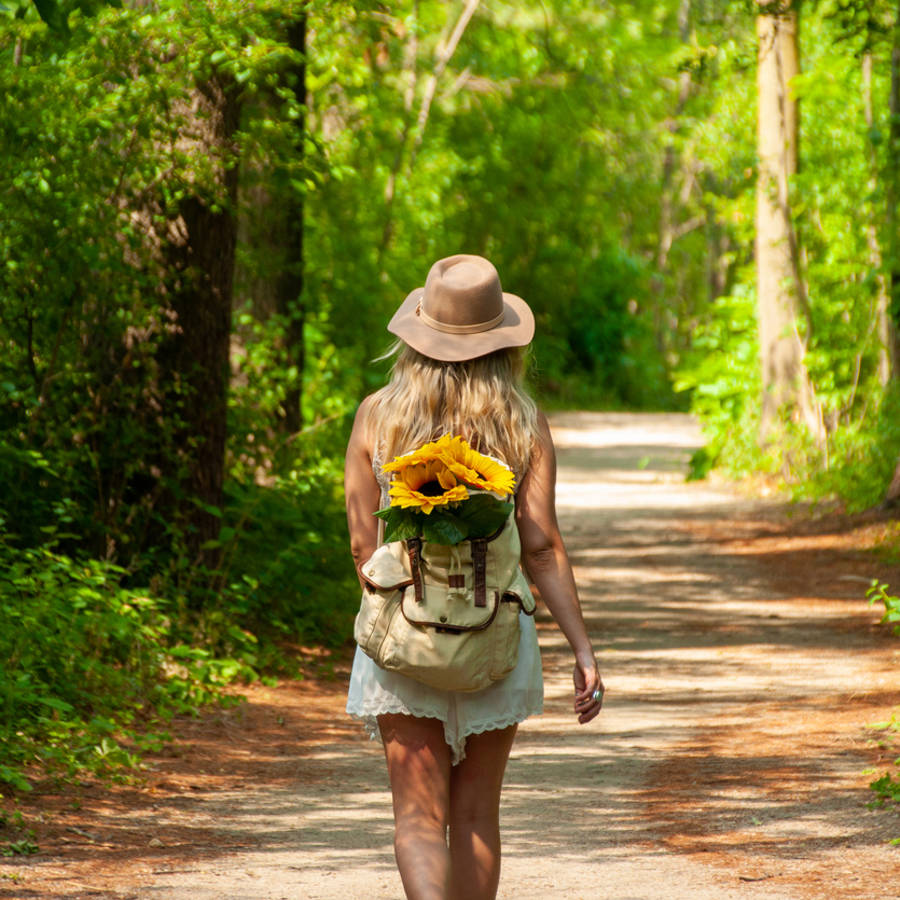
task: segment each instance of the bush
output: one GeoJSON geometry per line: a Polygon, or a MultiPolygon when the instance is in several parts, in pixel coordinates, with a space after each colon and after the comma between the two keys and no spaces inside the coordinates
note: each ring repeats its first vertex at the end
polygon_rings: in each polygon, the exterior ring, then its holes
{"type": "Polygon", "coordinates": [[[111,766],[132,765],[137,761],[113,738],[144,712],[178,709],[197,700],[194,677],[185,671],[181,684],[165,681],[168,672],[180,667],[164,646],[167,623],[162,601],[144,592],[120,587],[123,570],[98,560],[77,560],[44,547],[17,549],[0,539],[0,654],[6,663],[0,673],[0,779],[26,790],[28,786],[23,767],[38,762],[51,771],[106,770],[111,766]]]}
{"type": "Polygon", "coordinates": [[[210,596],[205,608],[220,608],[228,619],[255,633],[263,643],[285,638],[295,641],[317,641],[333,647],[345,641],[352,632],[352,622],[359,603],[358,583],[349,550],[349,540],[343,503],[342,468],[337,460],[325,458],[272,480],[269,485],[230,483],[225,518],[222,570],[212,581],[222,587],[219,596],[210,596]]]}
{"type": "MultiPolygon", "coordinates": [[[[894,596],[888,593],[889,586],[874,580],[867,593],[870,605],[879,602],[883,603],[885,612],[881,620],[882,624],[891,624],[895,635],[900,635],[900,597],[894,596]]],[[[875,804],[882,805],[888,802],[900,804],[900,778],[890,772],[884,772],[881,776],[870,783],[870,787],[876,794],[878,798],[875,804]]],[[[886,730],[900,731],[900,722],[895,713],[890,722],[878,727],[882,727],[886,730]]],[[[895,761],[895,766],[900,766],[900,756],[895,761]]],[[[896,839],[895,843],[900,843],[900,839],[896,839]]]]}

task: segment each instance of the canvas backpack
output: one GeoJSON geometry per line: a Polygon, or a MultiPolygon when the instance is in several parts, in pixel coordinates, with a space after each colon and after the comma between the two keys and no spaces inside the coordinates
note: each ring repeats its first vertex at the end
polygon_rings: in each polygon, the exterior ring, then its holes
{"type": "Polygon", "coordinates": [[[358,645],[380,666],[442,690],[478,691],[507,676],[516,665],[519,641],[519,612],[534,615],[535,602],[520,566],[521,545],[512,512],[501,529],[489,537],[467,540],[455,545],[439,544],[416,538],[384,544],[358,568],[366,586],[353,632],[358,645]]]}

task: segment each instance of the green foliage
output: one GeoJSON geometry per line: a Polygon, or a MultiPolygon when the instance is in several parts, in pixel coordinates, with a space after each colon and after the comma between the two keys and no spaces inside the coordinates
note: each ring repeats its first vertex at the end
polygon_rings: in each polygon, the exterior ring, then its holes
{"type": "Polygon", "coordinates": [[[374,514],[385,522],[384,540],[388,542],[416,537],[439,544],[452,545],[468,539],[488,537],[498,531],[508,519],[513,509],[513,504],[501,501],[489,493],[472,493],[467,500],[444,507],[436,507],[428,514],[416,509],[393,506],[380,510],[374,514]]]}
{"type": "Polygon", "coordinates": [[[29,838],[25,838],[20,840],[8,842],[0,851],[4,857],[8,857],[20,855],[30,855],[39,852],[39,848],[37,844],[29,838]]]}
{"type": "MultiPolygon", "coordinates": [[[[308,297],[312,309],[337,297],[354,315],[330,322],[334,344],[343,348],[351,337],[359,353],[341,376],[369,389],[373,377],[363,364],[387,347],[384,323],[408,290],[423,283],[430,261],[453,252],[479,252],[495,260],[506,288],[525,297],[537,315],[536,357],[538,390],[550,401],[574,396],[592,405],[633,403],[650,407],[671,405],[669,346],[676,355],[685,342],[674,298],[655,291],[647,258],[655,249],[661,144],[667,132],[659,123],[671,111],[672,96],[658,84],[675,71],[670,54],[674,9],[628,4],[589,11],[567,3],[512,9],[480,7],[458,47],[421,128],[424,75],[406,101],[413,76],[408,54],[417,49],[416,70],[429,71],[442,26],[456,22],[458,7],[429,3],[396,7],[390,16],[358,10],[339,24],[310,20],[322,54],[310,59],[310,123],[321,137],[329,174],[308,198],[308,297]],[[672,329],[656,312],[671,306],[672,329]],[[636,54],[648,62],[645,70],[630,63],[636,54]],[[345,73],[339,85],[333,72],[345,73]]],[[[680,268],[692,278],[703,277],[695,262],[680,268]]]]}
{"type": "Polygon", "coordinates": [[[703,423],[710,443],[692,459],[692,477],[703,477],[710,468],[718,466],[734,476],[760,464],[760,457],[755,438],[758,421],[757,395],[760,389],[758,366],[758,346],[754,313],[754,294],[738,284],[731,294],[717,298],[710,308],[706,320],[699,324],[694,334],[692,349],[677,377],[675,390],[690,391],[692,408],[703,423]]]}
{"type": "MultiPolygon", "coordinates": [[[[900,777],[896,776],[889,772],[887,772],[870,783],[870,787],[878,796],[877,805],[883,805],[889,802],[900,804],[900,777]]],[[[900,756],[895,762],[895,765],[900,766],[900,756]]],[[[894,843],[900,843],[900,839],[896,839],[894,843]]]]}
{"type": "MultiPolygon", "coordinates": [[[[874,579],[867,593],[870,605],[880,602],[884,604],[885,612],[881,620],[882,624],[891,624],[895,635],[900,635],[900,597],[888,594],[889,586],[874,579]]],[[[887,771],[870,783],[870,787],[877,795],[876,805],[882,806],[890,802],[900,805],[900,776],[887,771]]],[[[877,726],[887,731],[900,732],[900,720],[895,713],[890,722],[877,726]]],[[[900,767],[900,756],[895,761],[895,766],[900,767]]],[[[900,837],[893,842],[900,843],[900,837]]]]}
{"type": "Polygon", "coordinates": [[[881,620],[882,624],[892,624],[894,633],[900,636],[900,597],[888,594],[889,586],[874,580],[867,592],[870,606],[878,602],[882,602],[886,610],[881,620]]]}
{"type": "MultiPolygon", "coordinates": [[[[869,806],[876,807],[883,807],[889,804],[896,805],[900,804],[900,772],[890,771],[883,772],[868,785],[877,797],[869,806]]],[[[882,749],[890,751],[896,747],[896,736],[900,729],[900,720],[895,712],[889,722],[879,723],[870,727],[885,732],[886,737],[877,741],[882,749]]],[[[894,760],[894,769],[900,769],[900,756],[894,760]]],[[[896,845],[900,845],[900,836],[890,842],[896,845]]],[[[885,589],[885,585],[878,585],[878,589],[885,589]]],[[[896,602],[897,598],[889,598],[896,602]]]]}
{"type": "Polygon", "coordinates": [[[157,715],[189,710],[214,698],[209,668],[167,646],[171,604],[142,590],[120,587],[124,571],[110,563],[68,557],[47,547],[19,549],[0,539],[0,653],[5,662],[0,674],[0,779],[18,788],[27,789],[26,767],[38,762],[47,771],[64,774],[86,769],[98,773],[137,766],[138,756],[121,744],[135,724],[157,715]]]}
{"type": "MultiPolygon", "coordinates": [[[[265,646],[272,641],[318,641],[334,647],[347,639],[359,601],[358,583],[350,554],[343,500],[341,464],[332,457],[320,457],[317,461],[306,460],[303,467],[276,478],[268,485],[231,483],[223,530],[227,529],[221,573],[216,573],[201,627],[207,641],[215,648],[215,636],[221,629],[208,619],[218,613],[222,622],[237,624],[256,635],[265,646]]],[[[263,647],[271,662],[278,660],[273,648],[263,647]]]]}
{"type": "MultiPolygon", "coordinates": [[[[690,393],[692,410],[701,418],[710,444],[694,458],[693,473],[700,477],[714,465],[735,476],[762,471],[780,479],[795,497],[810,500],[839,497],[849,510],[874,506],[882,500],[900,453],[898,384],[883,386],[880,365],[881,348],[875,321],[878,294],[886,277],[872,248],[888,237],[880,231],[884,221],[883,169],[887,126],[887,67],[880,65],[890,53],[883,36],[844,18],[845,9],[822,3],[804,14],[801,29],[803,72],[793,83],[803,109],[800,170],[792,182],[792,209],[803,254],[803,273],[809,297],[809,313],[799,325],[806,348],[805,361],[821,410],[827,438],[820,444],[786,411],[775,438],[759,444],[760,383],[755,316],[753,245],[753,178],[734,178],[741,169],[752,173],[754,108],[746,80],[715,80],[713,115],[695,127],[695,135],[714,171],[716,190],[709,197],[737,247],[731,270],[733,283],[725,296],[715,299],[695,328],[691,348],[679,367],[676,388],[690,393]],[[867,48],[875,54],[871,83],[872,128],[866,124],[864,83],[860,55],[867,48]],[[730,111],[729,125],[742,139],[723,141],[715,110],[730,111]]],[[[727,78],[740,66],[737,42],[714,54],[727,78]]],[[[874,27],[887,10],[880,8],[864,20],[874,27]]],[[[753,35],[745,35],[744,47],[752,47],[753,35]]]]}
{"type": "Polygon", "coordinates": [[[794,493],[798,498],[815,500],[825,497],[840,497],[848,510],[855,511],[874,507],[882,503],[900,454],[900,384],[892,384],[885,393],[872,387],[869,399],[870,409],[859,419],[841,426],[829,435],[826,447],[811,454],[812,465],[806,482],[794,486],[794,493]]]}

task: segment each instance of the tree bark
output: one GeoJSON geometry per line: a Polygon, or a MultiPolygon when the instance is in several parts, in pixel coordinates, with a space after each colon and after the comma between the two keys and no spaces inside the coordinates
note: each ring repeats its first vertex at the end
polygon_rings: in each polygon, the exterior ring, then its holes
{"type": "Polygon", "coordinates": [[[900,458],[898,461],[892,480],[886,493],[883,505],[888,508],[893,508],[900,507],[900,458]]]}
{"type": "MultiPolygon", "coordinates": [[[[283,407],[282,430],[289,435],[300,432],[303,420],[302,399],[305,359],[305,306],[303,300],[304,278],[304,197],[294,188],[286,205],[286,263],[276,288],[276,310],[285,322],[285,331],[282,348],[285,368],[296,368],[296,380],[286,392],[283,407]]],[[[307,19],[305,14],[289,24],[286,37],[290,47],[301,54],[303,59],[290,73],[293,91],[300,106],[305,109],[306,95],[306,67],[305,63],[307,19]]],[[[296,154],[302,159],[304,151],[305,116],[301,115],[297,123],[296,140],[296,154]]]]}
{"type": "MultiPolygon", "coordinates": [[[[895,379],[899,379],[898,362],[900,358],[900,271],[900,238],[898,234],[897,203],[900,198],[900,2],[897,2],[891,52],[891,70],[889,108],[890,117],[886,179],[886,224],[889,252],[890,314],[888,318],[892,339],[890,343],[893,350],[893,367],[892,374],[895,379]]],[[[884,502],[886,506],[900,506],[900,458],[898,458],[893,477],[886,494],[884,502]]]]}
{"type": "Polygon", "coordinates": [[[763,397],[760,436],[762,444],[776,439],[779,424],[785,419],[804,424],[818,441],[823,435],[821,416],[804,361],[805,348],[797,327],[797,320],[805,305],[805,292],[800,268],[797,238],[792,223],[788,181],[797,169],[798,110],[796,101],[791,95],[791,80],[799,70],[796,9],[792,2],[777,10],[772,10],[772,4],[759,0],[760,11],[757,17],[758,55],[758,147],[759,167],[756,208],[756,257],[759,330],[763,397]]]}
{"type": "Polygon", "coordinates": [[[225,456],[229,355],[236,232],[234,211],[238,169],[233,163],[233,139],[238,123],[238,103],[230,84],[214,76],[194,89],[188,114],[190,125],[179,138],[180,145],[212,161],[216,170],[215,198],[198,192],[188,193],[179,203],[177,216],[169,221],[162,252],[171,278],[167,289],[176,326],[162,355],[167,365],[171,397],[180,420],[179,437],[187,473],[183,480],[184,498],[178,511],[187,528],[188,549],[205,563],[214,566],[217,554],[201,551],[203,543],[217,537],[221,519],[208,508],[221,508],[225,456]]]}
{"type": "Polygon", "coordinates": [[[900,357],[900,346],[897,341],[900,336],[900,235],[898,231],[898,218],[897,205],[900,200],[900,2],[897,3],[891,50],[891,68],[889,102],[889,126],[885,180],[885,222],[887,240],[890,293],[890,309],[887,317],[891,335],[890,343],[894,365],[892,375],[899,377],[898,364],[900,357]]]}

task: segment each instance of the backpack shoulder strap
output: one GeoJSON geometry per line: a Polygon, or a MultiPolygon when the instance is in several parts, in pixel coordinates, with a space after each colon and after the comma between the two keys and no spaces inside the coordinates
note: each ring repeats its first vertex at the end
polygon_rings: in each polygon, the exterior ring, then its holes
{"type": "Polygon", "coordinates": [[[473,579],[474,605],[478,607],[486,607],[487,555],[488,538],[476,538],[471,541],[472,549],[473,579]]]}
{"type": "Polygon", "coordinates": [[[419,537],[414,537],[407,540],[406,543],[410,567],[410,572],[414,588],[416,602],[420,604],[424,601],[424,592],[422,575],[421,570],[421,548],[422,542],[419,537]]]}

